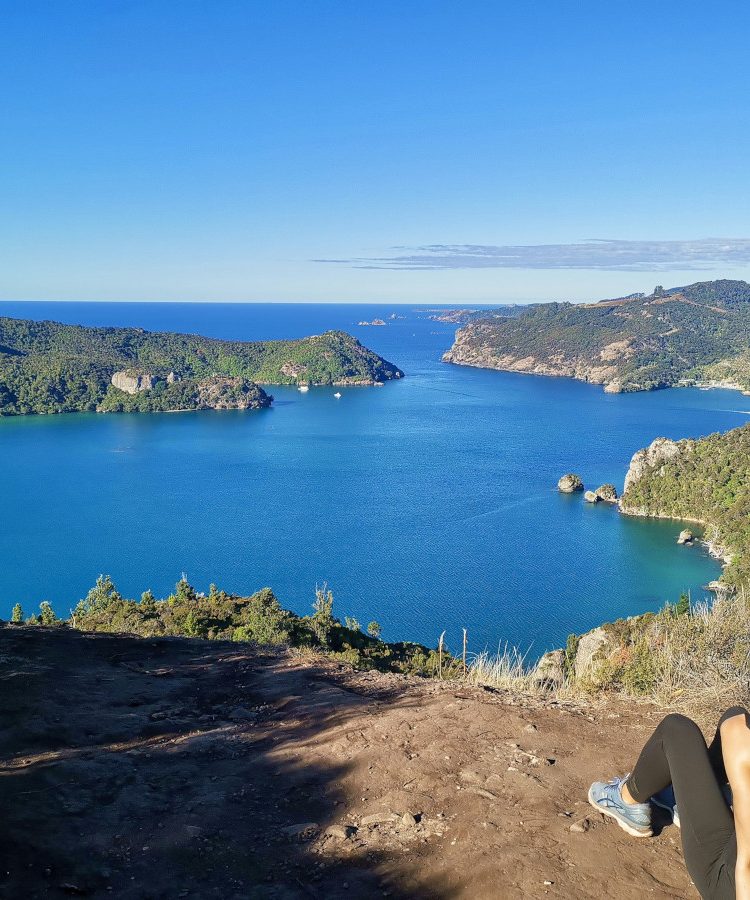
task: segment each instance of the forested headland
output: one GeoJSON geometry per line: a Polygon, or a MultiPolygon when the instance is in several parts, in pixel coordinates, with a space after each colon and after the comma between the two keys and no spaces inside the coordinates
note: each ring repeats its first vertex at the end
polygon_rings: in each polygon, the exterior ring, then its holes
{"type": "Polygon", "coordinates": [[[402,377],[402,372],[344,332],[335,331],[296,340],[260,341],[228,341],[171,332],[150,332],[136,328],[96,328],[0,317],[0,415],[45,414],[84,411],[149,411],[209,408],[257,408],[270,405],[271,399],[260,385],[341,385],[372,384],[402,377]]]}

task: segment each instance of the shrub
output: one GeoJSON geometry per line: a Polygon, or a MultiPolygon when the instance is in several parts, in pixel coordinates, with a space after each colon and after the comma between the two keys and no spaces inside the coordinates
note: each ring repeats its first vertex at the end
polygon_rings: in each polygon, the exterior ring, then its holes
{"type": "Polygon", "coordinates": [[[40,605],[39,622],[44,626],[49,626],[59,621],[59,619],[52,608],[51,604],[47,601],[42,601],[40,605]]]}

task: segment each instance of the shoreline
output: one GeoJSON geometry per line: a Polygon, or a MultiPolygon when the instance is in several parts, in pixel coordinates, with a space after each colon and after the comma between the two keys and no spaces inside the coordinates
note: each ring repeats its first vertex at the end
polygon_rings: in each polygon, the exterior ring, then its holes
{"type": "Polygon", "coordinates": [[[488,371],[505,372],[514,374],[554,378],[566,378],[594,386],[602,386],[604,392],[609,394],[650,393],[656,391],[673,389],[692,388],[703,390],[723,389],[737,391],[746,396],[750,396],[750,390],[735,382],[710,381],[706,382],[683,380],[676,383],[647,388],[638,388],[634,390],[623,390],[618,388],[616,382],[609,382],[604,379],[600,380],[580,377],[570,372],[538,371],[507,365],[494,365],[450,358],[451,347],[441,357],[441,362],[451,365],[468,367],[488,371]]]}
{"type": "Polygon", "coordinates": [[[714,524],[700,518],[685,516],[672,516],[660,513],[646,513],[639,511],[629,511],[623,508],[619,500],[617,506],[618,512],[622,515],[634,518],[656,519],[700,525],[704,530],[703,535],[697,539],[697,543],[704,547],[710,556],[720,563],[722,571],[720,578],[717,582],[726,590],[732,587],[720,581],[727,567],[733,559],[733,554],[719,542],[717,533],[718,529],[714,524]]]}

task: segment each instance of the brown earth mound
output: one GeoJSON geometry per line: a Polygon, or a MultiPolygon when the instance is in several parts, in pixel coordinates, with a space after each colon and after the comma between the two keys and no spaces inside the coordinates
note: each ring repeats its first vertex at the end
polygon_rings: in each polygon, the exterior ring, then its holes
{"type": "Polygon", "coordinates": [[[2,836],[1,895],[13,898],[72,896],[139,898],[432,898],[695,898],[679,850],[679,832],[668,826],[652,840],[632,839],[586,805],[589,781],[625,771],[659,717],[651,708],[614,705],[593,709],[546,705],[462,685],[351,671],[333,662],[240,645],[173,638],[151,640],[11,626],[0,628],[2,836]]]}

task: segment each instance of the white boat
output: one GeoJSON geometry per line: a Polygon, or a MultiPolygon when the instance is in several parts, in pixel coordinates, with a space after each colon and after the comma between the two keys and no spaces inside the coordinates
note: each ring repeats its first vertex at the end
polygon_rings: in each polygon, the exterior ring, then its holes
{"type": "Polygon", "coordinates": [[[301,384],[303,385],[299,385],[298,390],[301,392],[305,392],[309,391],[309,386],[305,384],[301,384]]]}
{"type": "Polygon", "coordinates": [[[342,395],[340,392],[336,392],[334,395],[334,396],[336,399],[340,399],[342,395]]]}

